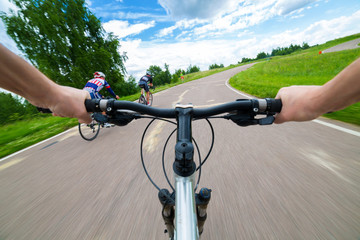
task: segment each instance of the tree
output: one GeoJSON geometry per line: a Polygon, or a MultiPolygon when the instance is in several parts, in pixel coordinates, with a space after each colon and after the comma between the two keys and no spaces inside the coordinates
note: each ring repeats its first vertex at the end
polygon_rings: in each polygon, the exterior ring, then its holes
{"type": "Polygon", "coordinates": [[[209,66],[209,70],[218,68],[222,68],[225,66],[223,64],[217,65],[219,64],[214,63],[216,64],[213,64],[209,66]]]}
{"type": "Polygon", "coordinates": [[[124,82],[121,82],[119,87],[120,89],[119,93],[120,95],[121,96],[134,94],[140,91],[140,88],[139,88],[136,80],[134,76],[130,75],[128,78],[128,80],[124,82]]]}
{"type": "Polygon", "coordinates": [[[169,64],[168,66],[165,62],[164,68],[165,66],[165,71],[162,70],[161,67],[153,65],[150,66],[148,70],[149,71],[151,72],[153,77],[153,81],[155,85],[163,85],[167,84],[171,82],[171,75],[169,69],[169,64]]]}
{"type": "Polygon", "coordinates": [[[181,76],[181,75],[185,75],[185,71],[181,69],[177,69],[176,71],[175,69],[175,73],[172,75],[171,79],[171,83],[175,83],[175,82],[179,81],[179,80],[181,76]]]}
{"type": "Polygon", "coordinates": [[[268,57],[268,53],[267,55],[265,52],[262,52],[258,53],[256,60],[257,59],[262,59],[268,57]]]}
{"type": "Polygon", "coordinates": [[[247,58],[243,57],[241,62],[237,62],[240,63],[244,63],[249,62],[254,60],[255,59],[247,58]]]}
{"type": "Polygon", "coordinates": [[[200,71],[200,67],[198,67],[195,65],[193,66],[190,64],[186,72],[186,74],[198,72],[200,71]]]}
{"type": "Polygon", "coordinates": [[[303,49],[307,49],[310,48],[309,44],[305,42],[303,42],[303,44],[301,48],[303,49]]]}
{"type": "Polygon", "coordinates": [[[164,70],[161,74],[161,82],[164,84],[169,84],[171,81],[171,75],[169,69],[169,65],[165,63],[164,65],[165,71],[164,70]]]}
{"type": "Polygon", "coordinates": [[[0,116],[0,124],[4,124],[16,120],[20,120],[25,118],[29,116],[30,115],[37,113],[37,111],[35,107],[30,104],[26,101],[23,104],[23,99],[19,97],[14,96],[10,93],[8,93],[0,92],[0,109],[1,107],[0,116]]]}
{"type": "Polygon", "coordinates": [[[151,65],[147,70],[147,71],[151,72],[153,79],[154,79],[161,74],[162,70],[161,67],[155,65],[151,65]]]}
{"type": "Polygon", "coordinates": [[[1,12],[0,17],[6,25],[8,35],[13,38],[19,49],[23,52],[33,65],[50,78],[59,84],[82,88],[95,71],[101,71],[105,73],[112,83],[117,83],[124,82],[124,75],[126,71],[124,64],[127,58],[126,55],[120,55],[118,50],[120,46],[119,40],[112,34],[106,33],[101,24],[100,20],[95,17],[85,5],[85,0],[10,0],[18,7],[17,11],[11,10],[9,14],[1,12]]]}

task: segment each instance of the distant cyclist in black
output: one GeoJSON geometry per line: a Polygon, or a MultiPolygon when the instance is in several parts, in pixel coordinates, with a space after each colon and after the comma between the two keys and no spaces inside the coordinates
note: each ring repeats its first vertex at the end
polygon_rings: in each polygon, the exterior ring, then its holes
{"type": "Polygon", "coordinates": [[[145,76],[141,77],[138,83],[138,86],[142,88],[141,90],[141,94],[143,94],[143,91],[145,88],[146,94],[147,105],[151,105],[149,103],[149,86],[152,87],[153,85],[153,79],[151,75],[151,72],[147,71],[145,76]]]}

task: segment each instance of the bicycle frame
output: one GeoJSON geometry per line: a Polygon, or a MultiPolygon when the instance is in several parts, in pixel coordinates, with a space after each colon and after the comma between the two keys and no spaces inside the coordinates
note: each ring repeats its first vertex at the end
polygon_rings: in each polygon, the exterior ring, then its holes
{"type": "Polygon", "coordinates": [[[199,233],[197,225],[197,220],[194,188],[195,176],[195,172],[196,168],[193,157],[194,153],[194,147],[192,143],[192,131],[191,127],[192,119],[192,113],[193,105],[176,105],[177,119],[177,139],[175,147],[175,161],[173,167],[175,179],[175,222],[174,239],[199,239],[199,233]]]}
{"type": "MultiPolygon", "coordinates": [[[[147,93],[145,92],[144,88],[141,88],[141,95],[140,93],[139,103],[142,103],[146,105],[145,103],[149,102],[147,100],[147,96],[146,98],[147,93]]],[[[152,94],[153,93],[149,92],[149,100],[151,106],[152,103],[152,94]]]]}
{"type": "Polygon", "coordinates": [[[188,177],[183,177],[175,174],[175,189],[176,193],[175,198],[175,222],[174,239],[199,239],[199,233],[197,224],[197,220],[195,199],[194,186],[195,178],[194,174],[188,177]]]}

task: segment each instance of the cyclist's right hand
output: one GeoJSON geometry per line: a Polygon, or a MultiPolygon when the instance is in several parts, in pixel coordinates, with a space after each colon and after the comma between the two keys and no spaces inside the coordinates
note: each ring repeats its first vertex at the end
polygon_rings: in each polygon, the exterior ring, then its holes
{"type": "Polygon", "coordinates": [[[290,87],[285,87],[280,89],[275,99],[281,99],[283,104],[282,111],[276,115],[274,123],[283,123],[289,121],[307,121],[312,120],[325,113],[317,110],[318,109],[316,105],[320,102],[315,100],[310,96],[319,96],[319,91],[322,86],[292,86],[290,87]]]}

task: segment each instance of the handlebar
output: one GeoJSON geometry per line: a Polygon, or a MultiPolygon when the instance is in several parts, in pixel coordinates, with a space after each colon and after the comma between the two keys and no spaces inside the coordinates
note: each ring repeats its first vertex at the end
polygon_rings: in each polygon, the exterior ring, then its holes
{"type": "MultiPolygon", "coordinates": [[[[229,112],[238,111],[246,113],[263,114],[273,113],[280,112],[282,107],[281,100],[279,99],[273,99],[268,98],[264,99],[240,99],[236,101],[231,102],[212,107],[204,108],[193,108],[193,117],[198,118],[203,118],[213,116],[220,114],[229,112]]],[[[109,100],[105,100],[93,99],[91,100],[86,100],[85,105],[88,112],[101,112],[105,111],[110,112],[118,110],[129,110],[144,114],[150,115],[155,117],[168,118],[176,118],[176,113],[175,109],[163,108],[159,108],[151,107],[136,103],[127,101],[109,100]]],[[[192,107],[192,105],[177,105],[177,107],[186,108],[192,107]]]]}
{"type": "MultiPolygon", "coordinates": [[[[231,120],[239,126],[260,125],[268,125],[273,123],[275,113],[279,113],[282,107],[282,103],[280,99],[264,98],[266,99],[239,99],[235,101],[226,103],[211,107],[205,108],[193,108],[192,104],[184,105],[179,104],[174,108],[161,108],[151,107],[138,103],[127,101],[123,101],[112,99],[89,99],[85,100],[85,107],[88,112],[107,112],[107,121],[120,126],[126,125],[133,120],[141,117],[141,115],[148,115],[159,118],[177,118],[178,113],[177,108],[187,108],[191,109],[191,116],[198,119],[210,117],[225,113],[229,113],[221,118],[223,118],[231,120]],[[255,119],[255,115],[265,115],[267,117],[255,119]]],[[[39,111],[45,113],[52,113],[49,109],[38,108],[39,111]]],[[[99,119],[95,119],[101,123],[105,120],[99,119]]]]}
{"type": "Polygon", "coordinates": [[[220,117],[231,120],[239,126],[260,125],[268,125],[273,123],[275,113],[280,112],[282,107],[281,99],[273,99],[267,98],[265,99],[239,99],[235,101],[206,108],[193,108],[192,104],[184,105],[178,105],[174,108],[160,108],[150,107],[145,105],[127,101],[94,99],[85,101],[85,105],[88,112],[106,112],[109,122],[121,126],[127,125],[131,121],[142,117],[142,115],[149,115],[158,118],[167,118],[169,119],[178,117],[179,109],[190,109],[192,118],[199,119],[203,118],[214,117],[219,114],[228,113],[227,115],[220,117]],[[256,115],[267,115],[263,118],[255,118],[256,115]]]}

